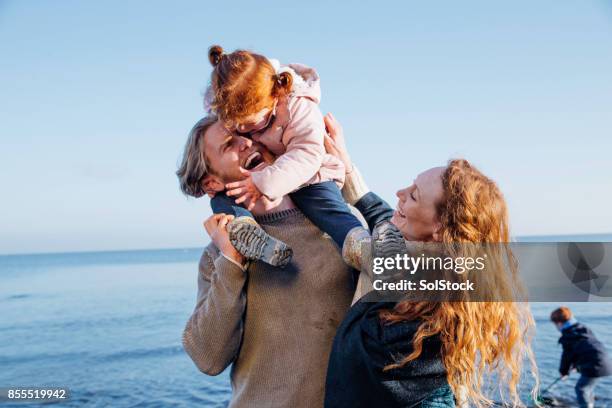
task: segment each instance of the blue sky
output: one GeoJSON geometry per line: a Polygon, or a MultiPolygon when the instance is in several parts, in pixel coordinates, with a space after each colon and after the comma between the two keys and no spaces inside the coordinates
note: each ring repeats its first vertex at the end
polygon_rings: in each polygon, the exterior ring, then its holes
{"type": "Polygon", "coordinates": [[[207,240],[200,223],[210,212],[207,200],[185,199],[179,192],[174,172],[189,128],[203,113],[201,98],[210,73],[205,49],[216,42],[228,49],[248,48],[285,62],[302,62],[317,68],[323,81],[322,111],[332,111],[344,125],[351,153],[372,187],[394,205],[394,190],[409,184],[419,172],[454,157],[466,157],[499,183],[509,202],[514,235],[541,234],[612,233],[612,16],[611,1],[415,2],[228,2],[59,2],[1,1],[0,8],[0,159],[1,167],[0,253],[202,246],[207,240]]]}

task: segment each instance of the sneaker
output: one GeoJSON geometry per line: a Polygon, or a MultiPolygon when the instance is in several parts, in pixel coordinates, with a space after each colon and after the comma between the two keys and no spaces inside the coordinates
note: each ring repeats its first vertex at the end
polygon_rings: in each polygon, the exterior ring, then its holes
{"type": "Polygon", "coordinates": [[[285,267],[290,261],[293,253],[292,249],[288,245],[266,233],[253,219],[246,217],[241,217],[230,222],[227,227],[230,241],[235,248],[239,252],[246,258],[250,260],[259,260],[273,266],[285,267]]]}
{"type": "Polygon", "coordinates": [[[343,261],[356,270],[369,273],[369,268],[371,265],[371,237],[368,230],[362,227],[355,227],[349,231],[345,239],[342,250],[343,261]]]}
{"type": "Polygon", "coordinates": [[[398,254],[402,255],[408,253],[405,239],[395,225],[388,221],[382,221],[375,226],[372,233],[373,257],[392,258],[398,254]]]}

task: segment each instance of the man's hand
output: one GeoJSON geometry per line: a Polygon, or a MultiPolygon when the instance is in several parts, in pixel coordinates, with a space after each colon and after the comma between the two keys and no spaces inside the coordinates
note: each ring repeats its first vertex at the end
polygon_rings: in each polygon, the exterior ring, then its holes
{"type": "Polygon", "coordinates": [[[352,169],[352,162],[347,150],[343,133],[343,130],[341,125],[331,113],[329,113],[324,116],[324,121],[328,134],[325,136],[324,143],[327,153],[340,159],[343,163],[345,167],[345,170],[348,174],[352,169]]]}
{"type": "Polygon", "coordinates": [[[227,194],[229,196],[235,196],[239,197],[235,200],[236,204],[240,204],[246,201],[246,208],[251,211],[257,201],[262,197],[262,193],[258,189],[254,183],[250,172],[240,167],[240,171],[245,177],[243,180],[226,184],[227,194]]]}
{"type": "Polygon", "coordinates": [[[569,377],[569,375],[562,375],[561,377],[561,381],[566,381],[569,377]]]}
{"type": "Polygon", "coordinates": [[[230,242],[228,233],[226,227],[229,222],[234,219],[234,215],[227,215],[222,213],[220,214],[214,214],[204,222],[204,228],[217,248],[226,256],[234,260],[241,265],[244,264],[244,258],[234,247],[230,242]]]}

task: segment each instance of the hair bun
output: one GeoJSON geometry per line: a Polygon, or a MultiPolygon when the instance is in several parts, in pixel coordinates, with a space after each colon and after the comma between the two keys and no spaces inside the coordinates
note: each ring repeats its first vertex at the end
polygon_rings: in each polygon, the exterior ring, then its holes
{"type": "Polygon", "coordinates": [[[288,72],[285,71],[280,73],[276,76],[277,87],[284,91],[285,93],[289,93],[291,89],[293,84],[293,80],[292,75],[288,72]]]}
{"type": "Polygon", "coordinates": [[[223,53],[223,48],[218,45],[214,45],[209,48],[208,53],[208,57],[210,62],[213,67],[217,66],[221,60],[224,54],[223,53]]]}

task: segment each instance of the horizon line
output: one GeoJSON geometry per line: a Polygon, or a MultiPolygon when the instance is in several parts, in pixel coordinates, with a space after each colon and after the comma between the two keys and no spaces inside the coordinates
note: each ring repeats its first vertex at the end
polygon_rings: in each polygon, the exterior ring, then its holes
{"type": "MultiPolygon", "coordinates": [[[[122,252],[137,252],[160,251],[170,251],[189,250],[202,249],[211,242],[209,242],[201,246],[175,247],[143,248],[121,249],[76,250],[54,251],[30,252],[22,252],[0,253],[0,257],[17,256],[53,255],[68,254],[88,254],[122,252]]],[[[533,234],[519,235],[512,237],[513,239],[536,238],[570,237],[587,237],[608,236],[612,236],[612,232],[608,232],[606,233],[586,233],[564,234],[533,234]]],[[[556,241],[548,241],[552,243],[556,241]]]]}

